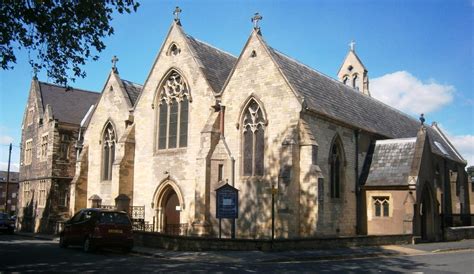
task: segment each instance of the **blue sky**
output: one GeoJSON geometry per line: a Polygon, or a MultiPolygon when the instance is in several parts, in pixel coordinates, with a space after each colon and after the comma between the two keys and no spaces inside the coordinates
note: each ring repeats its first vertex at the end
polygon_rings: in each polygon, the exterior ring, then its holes
{"type": "MultiPolygon", "coordinates": [[[[181,21],[186,33],[234,55],[239,55],[252,29],[250,19],[257,10],[263,17],[261,27],[264,39],[274,48],[325,74],[334,78],[348,50],[348,43],[354,39],[356,43],[356,52],[369,71],[371,94],[375,97],[416,117],[423,111],[428,123],[438,122],[470,164],[474,165],[474,121],[473,56],[474,0],[414,1],[393,0],[385,1],[368,0],[332,1],[258,1],[254,0],[232,1],[160,1],[142,0],[138,12],[134,14],[117,16],[112,23],[115,29],[115,35],[106,39],[107,48],[100,55],[100,61],[90,62],[84,67],[88,75],[86,79],[79,79],[71,86],[100,92],[110,70],[112,56],[117,55],[120,60],[117,65],[122,78],[139,83],[144,83],[172,21],[172,12],[177,4],[182,8],[181,21]]],[[[17,51],[18,62],[13,70],[0,72],[0,169],[5,169],[8,156],[8,142],[14,144],[12,160],[14,170],[18,168],[22,118],[33,72],[28,64],[28,52],[17,51]]],[[[42,71],[38,76],[41,81],[50,81],[42,71]]]]}

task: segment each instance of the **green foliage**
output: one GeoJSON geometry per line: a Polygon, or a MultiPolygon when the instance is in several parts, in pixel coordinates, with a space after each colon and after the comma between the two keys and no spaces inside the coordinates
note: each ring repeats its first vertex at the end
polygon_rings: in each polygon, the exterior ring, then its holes
{"type": "Polygon", "coordinates": [[[48,77],[58,84],[66,85],[69,78],[73,82],[78,77],[84,78],[87,74],[80,68],[89,60],[98,60],[98,53],[105,49],[105,45],[102,41],[104,37],[112,35],[115,31],[110,24],[115,9],[119,14],[135,12],[140,4],[132,0],[0,0],[0,27],[1,33],[0,40],[1,68],[5,70],[13,68],[16,61],[15,51],[25,49],[29,52],[29,61],[34,71],[46,69],[48,77]],[[73,77],[68,77],[68,73],[72,69],[73,77]]]}

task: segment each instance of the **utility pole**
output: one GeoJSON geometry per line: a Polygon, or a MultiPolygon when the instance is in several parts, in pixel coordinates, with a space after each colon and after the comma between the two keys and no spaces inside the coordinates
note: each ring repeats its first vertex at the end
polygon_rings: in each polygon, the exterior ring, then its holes
{"type": "Polygon", "coordinates": [[[9,213],[8,210],[8,204],[9,190],[10,172],[11,153],[12,151],[12,143],[10,143],[9,148],[9,154],[8,163],[7,172],[6,189],[5,207],[5,213],[9,213]]]}

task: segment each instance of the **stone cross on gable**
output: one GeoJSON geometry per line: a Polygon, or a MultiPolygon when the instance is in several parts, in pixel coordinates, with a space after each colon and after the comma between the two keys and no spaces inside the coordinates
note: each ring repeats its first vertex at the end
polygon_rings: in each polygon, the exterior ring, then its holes
{"type": "Polygon", "coordinates": [[[252,18],[251,17],[251,22],[254,23],[254,29],[259,29],[258,22],[264,18],[257,12],[257,14],[256,12],[252,18]]]}
{"type": "Polygon", "coordinates": [[[113,71],[117,71],[116,63],[120,60],[117,58],[118,57],[114,55],[112,59],[111,60],[111,61],[113,65],[112,67],[113,71]]]}
{"type": "Polygon", "coordinates": [[[183,10],[178,7],[180,6],[177,6],[173,12],[174,17],[175,15],[174,21],[179,22],[180,20],[179,16],[182,11],[183,10]]]}
{"type": "Polygon", "coordinates": [[[352,50],[353,52],[355,48],[355,44],[356,44],[354,40],[352,40],[349,44],[351,52],[352,50]]]}

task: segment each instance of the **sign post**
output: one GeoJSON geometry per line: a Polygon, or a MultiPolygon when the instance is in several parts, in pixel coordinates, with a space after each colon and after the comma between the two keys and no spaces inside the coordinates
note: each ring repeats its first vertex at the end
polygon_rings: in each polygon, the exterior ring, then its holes
{"type": "MultiPolygon", "coordinates": [[[[221,219],[232,219],[232,222],[235,222],[235,219],[238,218],[238,211],[239,205],[238,194],[238,190],[232,186],[227,183],[222,186],[216,189],[216,216],[219,220],[219,238],[221,238],[221,219]]],[[[232,226],[231,237],[233,240],[235,237],[235,226],[232,226]]]]}

